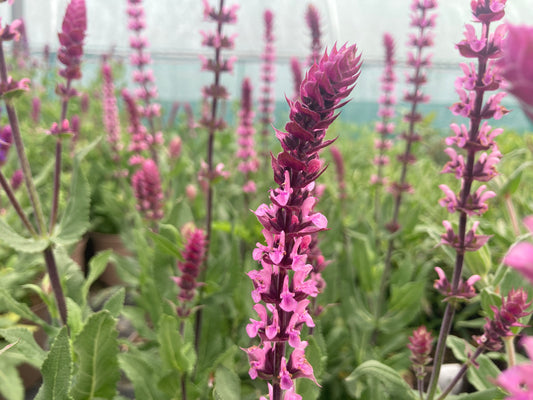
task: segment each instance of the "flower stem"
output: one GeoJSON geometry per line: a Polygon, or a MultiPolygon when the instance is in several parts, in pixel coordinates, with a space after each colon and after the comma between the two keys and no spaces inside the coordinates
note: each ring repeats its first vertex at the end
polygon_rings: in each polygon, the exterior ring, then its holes
{"type": "Polygon", "coordinates": [[[12,205],[19,216],[21,220],[28,230],[33,237],[37,237],[38,235],[19,203],[15,196],[9,183],[5,178],[2,172],[0,170],[0,184],[6,193],[12,205]]]}
{"type": "Polygon", "coordinates": [[[518,222],[518,220],[512,199],[509,193],[506,193],[504,196],[505,203],[507,208],[515,236],[519,236],[520,234],[520,230],[518,222]]]}
{"type": "Polygon", "coordinates": [[[65,299],[61,285],[60,279],[57,268],[52,248],[49,247],[44,250],[44,256],[51,284],[56,300],[59,312],[63,325],[67,325],[67,311],[65,299]]]}
{"type": "Polygon", "coordinates": [[[438,398],[437,400],[444,400],[447,396],[453,389],[456,385],[462,378],[465,374],[467,370],[484,350],[484,346],[479,346],[476,350],[474,354],[464,363],[454,378],[438,398]]]}
{"type": "Polygon", "coordinates": [[[516,365],[516,355],[514,341],[514,336],[508,336],[502,338],[505,345],[506,354],[507,356],[508,368],[512,367],[516,365]]]}

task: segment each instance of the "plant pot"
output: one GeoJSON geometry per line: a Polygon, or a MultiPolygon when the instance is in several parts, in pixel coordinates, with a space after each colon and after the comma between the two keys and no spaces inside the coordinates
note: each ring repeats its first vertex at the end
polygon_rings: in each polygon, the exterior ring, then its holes
{"type": "Polygon", "coordinates": [[[87,243],[89,239],[88,235],[84,235],[80,240],[75,246],[70,255],[71,259],[79,265],[85,276],[86,270],[86,257],[87,243]]]}
{"type": "MultiPolygon", "coordinates": [[[[90,239],[92,243],[94,254],[106,250],[111,249],[117,254],[124,256],[131,256],[132,254],[125,246],[119,234],[113,234],[97,232],[90,232],[90,239]]],[[[124,283],[117,274],[115,265],[110,262],[107,267],[99,278],[99,280],[110,286],[116,285],[120,285],[124,283]]]]}

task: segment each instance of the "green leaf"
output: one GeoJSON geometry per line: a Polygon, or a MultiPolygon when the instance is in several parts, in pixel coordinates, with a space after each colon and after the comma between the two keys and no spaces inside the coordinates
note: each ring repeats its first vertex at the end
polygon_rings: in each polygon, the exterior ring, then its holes
{"type": "Polygon", "coordinates": [[[68,335],[67,328],[63,327],[59,332],[54,341],[46,359],[45,359],[41,370],[43,378],[43,383],[36,399],[55,400],[71,399],[68,393],[70,384],[72,365],[69,340],[68,335]]]}
{"type": "Polygon", "coordinates": [[[125,297],[125,289],[126,288],[122,287],[110,296],[112,297],[107,300],[103,306],[103,309],[108,311],[113,317],[117,318],[122,311],[124,305],[125,297]]]}
{"type": "Polygon", "coordinates": [[[184,342],[179,332],[179,327],[177,319],[175,317],[168,315],[164,315],[160,318],[158,334],[158,339],[160,346],[160,352],[162,360],[167,367],[183,372],[191,372],[197,359],[192,344],[188,342],[184,342]]]}
{"type": "Polygon", "coordinates": [[[240,380],[237,374],[223,366],[219,366],[215,373],[215,382],[214,393],[215,399],[220,400],[241,400],[241,387],[240,380]]]}
{"type": "Polygon", "coordinates": [[[374,382],[379,382],[384,390],[396,400],[414,400],[416,398],[408,384],[404,380],[396,371],[386,365],[374,360],[369,360],[360,365],[346,378],[345,383],[348,393],[355,397],[359,390],[358,386],[361,380],[370,378],[374,382]]]}
{"type": "Polygon", "coordinates": [[[120,377],[117,358],[118,348],[116,322],[107,311],[100,311],[89,318],[74,343],[74,349],[79,360],[79,369],[76,375],[72,389],[71,394],[75,400],[88,400],[96,398],[112,399],[116,392],[116,385],[120,377]]]}
{"type": "Polygon", "coordinates": [[[36,367],[40,368],[46,356],[45,351],[37,344],[31,331],[24,328],[13,327],[15,328],[0,329],[0,335],[8,342],[12,344],[17,344],[16,351],[17,351],[24,356],[26,361],[36,367]]]}
{"type": "Polygon", "coordinates": [[[47,248],[49,244],[49,240],[42,238],[26,238],[20,235],[11,228],[3,218],[0,218],[0,242],[13,249],[20,252],[29,253],[33,253],[40,252],[47,248]]]}
{"type": "MultiPolygon", "coordinates": [[[[15,346],[19,343],[19,340],[16,340],[16,341],[7,345],[0,349],[0,356],[5,352],[11,348],[15,346]]],[[[0,333],[1,335],[1,331],[0,333]]]]}
{"type": "Polygon", "coordinates": [[[110,257],[113,251],[109,250],[105,250],[96,254],[95,256],[91,258],[89,265],[89,274],[84,283],[82,287],[82,298],[86,301],[91,286],[98,278],[103,272],[106,268],[110,257]]]}
{"type": "Polygon", "coordinates": [[[170,228],[169,229],[170,225],[160,225],[160,232],[156,233],[150,230],[147,230],[148,236],[152,239],[156,246],[156,248],[166,254],[179,259],[182,260],[181,251],[178,240],[179,234],[175,227],[170,228]]]}
{"type": "Polygon", "coordinates": [[[71,330],[71,337],[73,338],[77,336],[83,327],[83,319],[82,310],[80,306],[74,301],[71,298],[67,297],[66,300],[68,320],[68,324],[71,330]]]}
{"type": "Polygon", "coordinates": [[[492,267],[492,261],[491,254],[489,246],[482,246],[478,251],[465,253],[465,262],[467,267],[471,274],[476,274],[484,277],[491,271],[492,267]]]}
{"type": "Polygon", "coordinates": [[[87,154],[98,145],[101,140],[103,136],[100,136],[92,142],[90,143],[86,146],[82,148],[76,153],[75,158],[75,162],[79,163],[80,162],[84,159],[87,154]]]}
{"type": "Polygon", "coordinates": [[[0,365],[2,366],[0,369],[0,392],[6,400],[24,400],[24,387],[21,379],[15,366],[5,362],[3,359],[0,365]]]}
{"type": "Polygon", "coordinates": [[[90,192],[89,185],[78,163],[74,161],[74,166],[72,174],[72,178],[70,191],[66,208],[57,229],[56,235],[53,240],[57,243],[63,245],[67,245],[72,244],[80,240],[80,239],[90,226],[89,216],[90,202],[90,192]]]}
{"type": "Polygon", "coordinates": [[[494,388],[484,390],[474,393],[465,393],[460,395],[454,396],[448,396],[447,399],[450,400],[499,400],[504,399],[505,395],[500,389],[492,387],[494,388]]]}
{"type": "Polygon", "coordinates": [[[5,289],[0,289],[0,309],[6,309],[20,316],[20,317],[31,321],[46,329],[48,333],[54,329],[49,325],[46,322],[31,311],[27,304],[19,302],[13,298],[9,292],[5,289]]]}
{"type": "Polygon", "coordinates": [[[151,363],[143,358],[139,354],[125,353],[120,353],[119,358],[120,368],[124,371],[129,380],[133,383],[135,392],[135,399],[151,400],[168,399],[168,397],[162,394],[157,387],[157,376],[151,363]]]}

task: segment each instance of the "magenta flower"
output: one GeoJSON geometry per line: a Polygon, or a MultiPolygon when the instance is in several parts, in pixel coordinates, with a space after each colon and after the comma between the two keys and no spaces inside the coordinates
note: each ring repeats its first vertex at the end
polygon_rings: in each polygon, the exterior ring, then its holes
{"type": "Polygon", "coordinates": [[[318,11],[314,5],[310,4],[307,9],[305,16],[306,22],[311,34],[312,41],[311,42],[311,53],[307,62],[308,66],[310,66],[319,61],[322,50],[321,38],[320,21],[320,16],[318,11]]]}
{"type": "MultiPolygon", "coordinates": [[[[533,283],[533,245],[526,242],[522,242],[515,245],[511,248],[503,259],[503,263],[510,266],[518,271],[531,282],[533,283]]],[[[524,219],[524,223],[531,234],[533,232],[533,216],[529,216],[524,219]]]]}
{"type": "Polygon", "coordinates": [[[102,86],[102,94],[103,122],[105,130],[107,134],[107,140],[111,148],[113,160],[117,163],[120,159],[120,152],[122,148],[120,129],[120,123],[113,79],[111,67],[105,60],[102,66],[103,85],[102,86]]]}
{"type": "Polygon", "coordinates": [[[19,169],[15,170],[11,178],[11,179],[10,183],[12,188],[14,191],[18,189],[22,183],[23,181],[23,173],[22,169],[19,169]]]}
{"type": "Polygon", "coordinates": [[[273,29],[273,23],[274,15],[271,10],[266,10],[264,14],[264,23],[265,27],[264,38],[265,45],[262,57],[261,79],[263,83],[261,87],[261,94],[259,99],[262,129],[261,130],[264,139],[262,144],[265,144],[268,136],[273,119],[275,104],[273,94],[273,85],[275,78],[275,61],[276,57],[275,53],[273,29]]]}
{"type": "Polygon", "coordinates": [[[497,384],[510,394],[504,400],[531,400],[533,393],[533,337],[524,337],[521,341],[522,346],[524,347],[529,358],[529,362],[513,366],[502,372],[497,379],[497,384]]]}
{"type": "Polygon", "coordinates": [[[509,84],[507,91],[516,97],[519,101],[524,111],[530,120],[533,122],[533,26],[519,26],[507,24],[508,33],[506,38],[501,44],[501,57],[497,62],[499,68],[503,77],[509,84]]]}
{"type": "Polygon", "coordinates": [[[122,97],[125,103],[129,119],[128,133],[130,134],[130,144],[127,150],[133,153],[128,162],[132,165],[141,163],[144,159],[143,152],[149,148],[151,143],[151,137],[144,126],[142,125],[137,104],[134,99],[128,91],[125,88],[122,92],[122,97]]]}
{"type": "Polygon", "coordinates": [[[239,114],[240,123],[237,129],[238,139],[238,149],[236,156],[240,161],[238,167],[239,171],[244,174],[246,182],[243,189],[246,193],[255,192],[255,184],[250,179],[251,173],[257,171],[259,162],[255,150],[254,139],[255,129],[253,126],[254,113],[252,110],[252,86],[249,79],[245,78],[242,84],[241,107],[239,114]]]}
{"type": "Polygon", "coordinates": [[[68,80],[78,79],[81,78],[81,58],[83,54],[83,41],[85,37],[85,32],[87,28],[87,21],[85,0],[71,0],[67,7],[61,31],[58,35],[61,46],[58,52],[58,59],[66,68],[59,70],[59,74],[68,80]]]}
{"type": "Polygon", "coordinates": [[[173,277],[174,281],[179,288],[178,298],[181,304],[177,307],[177,312],[180,317],[187,317],[190,313],[190,308],[189,303],[193,300],[195,293],[195,289],[200,285],[197,281],[201,266],[204,260],[206,247],[206,241],[205,232],[201,229],[197,228],[192,225],[186,225],[183,229],[183,234],[185,242],[185,247],[182,255],[183,261],[178,262],[178,268],[181,273],[180,277],[173,277]]]}
{"type": "Polygon", "coordinates": [[[451,298],[456,298],[469,299],[475,297],[476,295],[474,284],[482,278],[478,275],[473,275],[465,282],[461,279],[455,294],[452,290],[452,285],[448,280],[443,270],[439,267],[435,267],[435,270],[440,278],[434,282],[434,288],[440,292],[441,294],[445,296],[445,302],[451,298]]]}
{"type": "Polygon", "coordinates": [[[325,168],[318,155],[321,149],[331,144],[332,140],[324,141],[326,130],[336,117],[335,110],[345,104],[341,101],[349,95],[359,74],[360,58],[356,53],[358,48],[354,45],[349,47],[343,46],[339,49],[335,47],[310,69],[300,87],[300,97],[294,101],[288,100],[290,108],[290,120],[285,126],[285,131],[276,130],[276,135],[282,146],[282,152],[272,159],[275,182],[280,186],[270,191],[271,205],[261,204],[254,213],[262,225],[266,244],[258,243],[252,257],[261,264],[262,269],[248,272],[254,286],[252,296],[259,319],[251,321],[246,330],[250,337],[260,336],[261,345],[245,349],[249,357],[251,379],[260,378],[273,381],[270,400],[281,399],[282,392],[293,394],[295,378],[302,377],[315,381],[312,367],[305,358],[305,342],[300,339],[301,328],[305,325],[311,328],[314,324],[308,312],[309,298],[318,295],[317,281],[310,276],[314,268],[309,262],[311,240],[314,233],[327,229],[327,218],[313,209],[316,200],[312,194],[316,179],[323,173],[325,168]],[[288,357],[285,342],[293,349],[288,357]]]}
{"type": "Polygon", "coordinates": [[[161,188],[161,181],[158,167],[153,160],[149,159],[143,161],[140,169],[132,175],[132,185],[135,196],[137,200],[137,208],[143,215],[146,219],[155,221],[161,219],[163,215],[162,205],[163,195],[161,188]]]}

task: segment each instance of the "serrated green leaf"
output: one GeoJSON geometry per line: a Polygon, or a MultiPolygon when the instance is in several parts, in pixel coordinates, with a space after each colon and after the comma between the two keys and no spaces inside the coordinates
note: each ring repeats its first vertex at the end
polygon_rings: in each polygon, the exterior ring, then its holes
{"type": "Polygon", "coordinates": [[[89,216],[90,202],[90,191],[88,182],[79,166],[78,162],[74,162],[71,185],[67,205],[60,222],[57,228],[57,232],[53,240],[57,243],[63,245],[67,245],[72,244],[80,240],[80,239],[90,226],[89,216]]]}
{"type": "Polygon", "coordinates": [[[215,381],[214,394],[216,399],[221,400],[240,400],[241,396],[241,386],[239,377],[236,373],[223,366],[219,366],[216,370],[215,375],[215,381]]]}
{"type": "Polygon", "coordinates": [[[7,341],[12,344],[17,344],[16,350],[25,357],[26,361],[36,367],[40,368],[46,356],[45,351],[37,344],[31,331],[25,328],[13,327],[15,328],[0,329],[0,335],[7,341]]]}
{"type": "MultiPolygon", "coordinates": [[[[16,340],[16,341],[7,345],[0,349],[0,356],[4,353],[11,348],[15,346],[19,343],[19,340],[16,340]]],[[[1,331],[0,334],[1,336],[1,331]]]]}
{"type": "Polygon", "coordinates": [[[23,383],[19,376],[18,372],[15,365],[11,365],[2,361],[0,371],[0,392],[6,400],[24,400],[24,388],[23,383]]]}
{"type": "Polygon", "coordinates": [[[167,367],[183,372],[191,372],[197,359],[192,344],[187,342],[184,342],[179,332],[179,327],[178,322],[175,317],[168,315],[163,315],[159,320],[158,339],[160,346],[160,352],[162,360],[167,367]]]}
{"type": "Polygon", "coordinates": [[[117,318],[122,311],[124,305],[125,297],[125,288],[121,287],[119,290],[112,294],[108,300],[107,300],[103,306],[103,309],[109,311],[113,317],[117,318]]]}
{"type": "Polygon", "coordinates": [[[43,363],[41,371],[43,378],[43,383],[36,399],[57,400],[70,399],[69,393],[72,365],[69,340],[68,335],[67,328],[63,327],[55,338],[50,351],[43,363]]]}
{"type": "Polygon", "coordinates": [[[11,228],[3,218],[0,218],[0,242],[13,249],[21,252],[28,253],[32,253],[41,252],[49,246],[49,240],[42,238],[27,238],[20,235],[11,228]]]}
{"type": "Polygon", "coordinates": [[[74,342],[74,349],[79,361],[79,366],[71,392],[72,397],[76,400],[88,400],[96,398],[111,399],[115,396],[117,383],[120,378],[117,355],[118,349],[116,322],[107,311],[100,311],[89,318],[74,342]]]}
{"type": "Polygon", "coordinates": [[[346,378],[345,383],[348,393],[355,397],[358,390],[357,386],[360,382],[362,380],[370,378],[379,383],[384,391],[393,396],[394,400],[414,400],[416,397],[410,387],[400,375],[393,369],[375,360],[369,360],[360,365],[346,378]]]}

